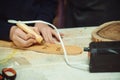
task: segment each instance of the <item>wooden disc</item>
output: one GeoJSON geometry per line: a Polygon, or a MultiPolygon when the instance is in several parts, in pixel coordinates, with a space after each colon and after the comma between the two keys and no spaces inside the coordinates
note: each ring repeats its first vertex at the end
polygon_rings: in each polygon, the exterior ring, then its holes
{"type": "Polygon", "coordinates": [[[92,40],[96,42],[103,41],[120,41],[120,21],[109,21],[111,22],[107,22],[101,25],[92,32],[92,40]]]}

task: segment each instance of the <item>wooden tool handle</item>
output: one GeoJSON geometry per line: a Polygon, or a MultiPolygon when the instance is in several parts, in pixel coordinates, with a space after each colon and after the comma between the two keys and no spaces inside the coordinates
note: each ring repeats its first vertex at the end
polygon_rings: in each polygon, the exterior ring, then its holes
{"type": "Polygon", "coordinates": [[[20,22],[19,20],[16,24],[18,27],[26,32],[31,34],[35,36],[37,42],[40,43],[42,42],[43,38],[35,32],[29,27],[25,24],[20,22]]]}

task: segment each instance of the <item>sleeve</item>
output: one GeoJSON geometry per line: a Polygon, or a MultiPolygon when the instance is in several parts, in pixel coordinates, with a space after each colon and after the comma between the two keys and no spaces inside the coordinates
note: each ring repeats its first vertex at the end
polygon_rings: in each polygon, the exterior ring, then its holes
{"type": "Polygon", "coordinates": [[[9,35],[10,31],[11,25],[10,25],[5,21],[0,21],[0,40],[5,40],[10,41],[9,35]]]}
{"type": "Polygon", "coordinates": [[[58,6],[58,0],[43,0],[38,3],[40,4],[39,7],[37,19],[40,20],[46,21],[52,23],[54,18],[56,14],[57,4],[58,6]]]}

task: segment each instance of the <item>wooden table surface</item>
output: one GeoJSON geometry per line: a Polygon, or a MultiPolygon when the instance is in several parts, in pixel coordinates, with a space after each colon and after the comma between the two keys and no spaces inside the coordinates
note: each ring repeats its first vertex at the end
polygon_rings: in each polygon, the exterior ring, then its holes
{"type": "MultiPolygon", "coordinates": [[[[2,62],[5,57],[6,59],[6,56],[10,55],[14,49],[10,48],[0,47],[0,69],[1,69],[5,67],[11,67],[15,69],[17,73],[17,77],[16,80],[120,80],[120,73],[118,72],[110,73],[112,72],[100,73],[90,73],[89,70],[85,69],[84,71],[82,68],[85,68],[81,65],[89,65],[89,61],[88,57],[87,52],[83,52],[82,54],[78,55],[69,55],[68,57],[70,64],[80,67],[82,69],[76,69],[72,68],[67,65],[66,64],[64,60],[63,55],[48,54],[40,53],[32,51],[29,51],[17,50],[16,54],[13,55],[8,61],[2,62]]],[[[86,47],[88,47],[90,42],[91,42],[91,32],[97,27],[88,27],[84,28],[85,27],[81,28],[74,28],[60,29],[58,30],[64,34],[63,40],[65,44],[73,45],[77,45],[83,48],[86,47]]]]}

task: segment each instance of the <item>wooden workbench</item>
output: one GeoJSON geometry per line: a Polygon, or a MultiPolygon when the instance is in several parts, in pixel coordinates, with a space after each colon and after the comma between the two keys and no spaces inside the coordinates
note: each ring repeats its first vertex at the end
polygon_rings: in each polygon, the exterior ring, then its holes
{"type": "MultiPolygon", "coordinates": [[[[85,69],[84,71],[81,66],[82,65],[89,65],[89,61],[88,57],[87,52],[83,52],[82,54],[78,55],[69,55],[68,58],[70,63],[79,67],[81,67],[81,69],[76,69],[72,68],[67,65],[66,64],[64,60],[63,55],[47,54],[40,53],[32,51],[29,51],[17,50],[16,54],[10,59],[6,63],[0,64],[0,69],[2,69],[4,67],[10,67],[14,68],[17,72],[17,76],[16,80],[120,80],[120,74],[119,72],[109,73],[111,72],[101,73],[90,73],[89,70],[85,69]]],[[[65,44],[77,45],[83,48],[84,47],[88,47],[90,42],[91,42],[91,32],[97,27],[88,27],[84,28],[85,27],[81,28],[74,28],[60,29],[58,30],[64,34],[63,40],[65,44]]],[[[0,47],[0,60],[4,59],[7,55],[11,54],[11,52],[15,49],[10,48],[0,47]]]]}

